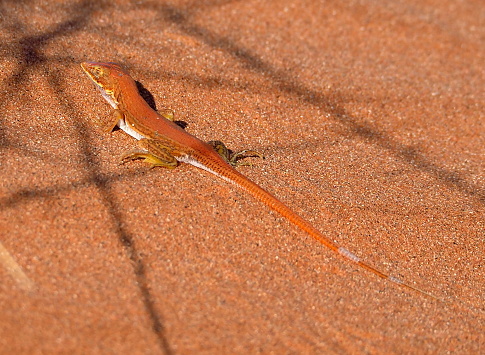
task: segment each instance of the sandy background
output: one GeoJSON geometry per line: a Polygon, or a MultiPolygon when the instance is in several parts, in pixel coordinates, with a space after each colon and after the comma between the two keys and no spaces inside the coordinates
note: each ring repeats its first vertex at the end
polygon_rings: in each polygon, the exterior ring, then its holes
{"type": "Polygon", "coordinates": [[[482,0],[328,1],[6,1],[0,2],[0,175],[0,353],[235,354],[261,353],[390,354],[485,354],[484,238],[485,4],[482,0]],[[388,283],[336,256],[246,194],[207,173],[185,165],[173,171],[147,168],[141,161],[119,166],[119,155],[135,146],[132,139],[119,130],[105,136],[91,123],[112,111],[78,66],[84,60],[119,62],[152,93],[158,108],[170,107],[191,133],[204,140],[221,139],[233,150],[252,148],[265,153],[266,159],[239,170],[272,192],[328,236],[377,267],[437,295],[445,301],[431,300],[388,283]]]}

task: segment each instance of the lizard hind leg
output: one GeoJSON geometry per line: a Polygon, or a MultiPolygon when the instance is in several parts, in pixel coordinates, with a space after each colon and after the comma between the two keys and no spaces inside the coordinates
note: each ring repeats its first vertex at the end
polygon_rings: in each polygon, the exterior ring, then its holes
{"type": "Polygon", "coordinates": [[[140,149],[135,149],[128,152],[124,154],[121,158],[121,164],[129,160],[142,159],[146,162],[149,163],[151,168],[158,166],[171,169],[177,167],[178,163],[176,159],[163,144],[159,141],[152,139],[144,139],[139,140],[140,149]]]}
{"type": "Polygon", "coordinates": [[[260,153],[256,151],[252,150],[244,150],[234,153],[227,148],[223,142],[219,141],[209,141],[208,144],[212,146],[214,149],[226,162],[235,167],[240,166],[250,166],[253,164],[246,162],[242,162],[243,159],[250,157],[258,157],[264,159],[264,156],[260,153]]]}

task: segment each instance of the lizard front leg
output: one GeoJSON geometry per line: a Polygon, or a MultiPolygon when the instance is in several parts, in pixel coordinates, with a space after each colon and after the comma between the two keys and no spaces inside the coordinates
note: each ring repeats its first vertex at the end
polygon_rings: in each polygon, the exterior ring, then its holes
{"type": "Polygon", "coordinates": [[[256,151],[252,150],[244,150],[234,153],[233,153],[227,148],[223,142],[219,141],[209,141],[208,144],[212,146],[214,149],[226,162],[235,167],[240,166],[250,166],[253,164],[246,162],[241,162],[240,160],[250,157],[258,157],[264,159],[264,156],[260,153],[256,151]]]}
{"type": "Polygon", "coordinates": [[[144,161],[150,164],[152,168],[158,166],[167,168],[172,169],[178,166],[178,162],[175,158],[161,141],[154,139],[148,139],[144,138],[139,141],[139,145],[140,149],[136,149],[128,152],[123,155],[121,159],[122,164],[128,160],[144,159],[144,161]]]}
{"type": "Polygon", "coordinates": [[[120,110],[116,109],[115,109],[110,117],[106,118],[101,118],[97,119],[96,123],[101,129],[104,133],[110,133],[117,125],[119,121],[124,119],[124,115],[123,114],[120,110]]]}

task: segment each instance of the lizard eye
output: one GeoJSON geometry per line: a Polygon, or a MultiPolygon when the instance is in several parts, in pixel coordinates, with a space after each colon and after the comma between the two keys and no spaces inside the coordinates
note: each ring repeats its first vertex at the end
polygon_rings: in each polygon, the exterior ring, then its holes
{"type": "Polygon", "coordinates": [[[103,75],[103,70],[100,68],[98,67],[93,70],[93,74],[98,78],[102,77],[103,75]]]}

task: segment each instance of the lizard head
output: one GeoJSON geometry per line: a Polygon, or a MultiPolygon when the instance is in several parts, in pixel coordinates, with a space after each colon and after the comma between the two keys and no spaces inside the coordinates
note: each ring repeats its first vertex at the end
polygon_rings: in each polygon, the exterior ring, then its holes
{"type": "Polygon", "coordinates": [[[118,105],[118,101],[116,97],[116,88],[118,88],[121,80],[127,77],[129,77],[118,64],[109,62],[105,63],[95,62],[84,62],[80,64],[84,71],[90,78],[101,92],[105,99],[116,109],[118,105]]]}

